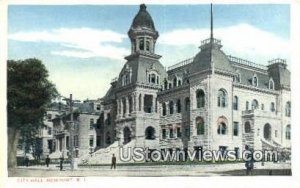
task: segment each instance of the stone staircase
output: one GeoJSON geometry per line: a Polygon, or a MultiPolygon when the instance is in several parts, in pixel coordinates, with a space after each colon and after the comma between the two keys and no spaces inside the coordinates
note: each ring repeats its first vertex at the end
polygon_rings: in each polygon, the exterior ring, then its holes
{"type": "MultiPolygon", "coordinates": [[[[119,143],[120,142],[116,141],[114,143],[109,146],[105,148],[102,148],[98,150],[91,154],[87,154],[81,157],[80,156],[79,164],[111,164],[112,155],[114,154],[117,160],[117,163],[124,163],[124,162],[120,160],[120,148],[119,143]]],[[[128,143],[122,147],[124,152],[124,156],[125,158],[128,154],[128,148],[133,148],[135,145],[136,140],[132,140],[132,141],[128,143]]],[[[129,162],[133,162],[131,159],[130,161],[126,161],[129,162]]]]}

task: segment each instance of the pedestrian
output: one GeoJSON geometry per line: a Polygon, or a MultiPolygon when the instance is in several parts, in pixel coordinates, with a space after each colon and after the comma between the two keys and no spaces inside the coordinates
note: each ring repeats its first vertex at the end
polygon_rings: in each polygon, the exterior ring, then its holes
{"type": "Polygon", "coordinates": [[[49,168],[50,159],[48,154],[45,160],[47,168],[48,166],[49,168]]]}
{"type": "Polygon", "coordinates": [[[116,169],[116,158],[114,154],[113,153],[112,157],[111,170],[112,168],[116,169]]]}
{"type": "Polygon", "coordinates": [[[27,168],[29,165],[29,159],[27,155],[25,158],[25,164],[27,168]]]}
{"type": "Polygon", "coordinates": [[[253,153],[246,144],[245,149],[246,151],[250,151],[246,156],[245,166],[246,168],[246,175],[252,175],[252,171],[254,167],[254,164],[253,153]]]}
{"type": "Polygon", "coordinates": [[[60,171],[64,170],[63,169],[63,165],[64,157],[62,155],[60,158],[60,171]]]}

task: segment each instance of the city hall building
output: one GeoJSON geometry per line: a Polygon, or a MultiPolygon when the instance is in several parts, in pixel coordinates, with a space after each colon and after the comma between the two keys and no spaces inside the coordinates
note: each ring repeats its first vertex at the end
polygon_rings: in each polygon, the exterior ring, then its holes
{"type": "MultiPolygon", "coordinates": [[[[128,34],[131,44],[131,53],[125,57],[126,62],[117,77],[111,81],[111,85],[105,96],[97,101],[99,106],[88,113],[79,113],[77,117],[79,124],[77,128],[78,140],[75,145],[80,158],[91,163],[109,163],[112,154],[119,155],[119,148],[139,147],[148,148],[152,150],[197,150],[235,150],[238,154],[247,146],[255,150],[273,150],[290,152],[291,146],[291,130],[290,117],[291,113],[290,82],[290,72],[287,68],[286,60],[276,59],[269,61],[267,66],[265,66],[225,54],[222,50],[221,41],[213,37],[213,27],[211,23],[211,37],[201,42],[199,52],[193,57],[167,68],[160,61],[161,56],[156,50],[156,44],[159,34],[151,17],[143,3],[129,28],[128,34]],[[95,126],[90,126],[92,118],[95,126]]],[[[59,135],[53,135],[54,141],[61,143],[68,143],[61,140],[67,137],[59,131],[59,135]]],[[[60,151],[67,148],[61,144],[57,144],[60,151]]]]}

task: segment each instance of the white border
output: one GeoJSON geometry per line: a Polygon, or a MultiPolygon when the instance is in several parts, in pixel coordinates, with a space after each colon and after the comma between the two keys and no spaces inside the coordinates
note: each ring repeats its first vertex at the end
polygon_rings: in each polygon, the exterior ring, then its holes
{"type": "Polygon", "coordinates": [[[91,188],[94,187],[149,187],[190,187],[240,187],[246,188],[261,187],[298,187],[300,184],[300,153],[298,149],[300,145],[300,128],[296,121],[298,115],[300,115],[299,109],[300,105],[300,100],[298,99],[300,88],[298,71],[300,71],[300,60],[299,56],[300,52],[300,2],[296,0],[283,1],[275,0],[254,1],[220,0],[213,1],[214,4],[226,3],[231,4],[267,4],[271,3],[280,4],[291,4],[291,63],[290,63],[292,91],[292,167],[292,171],[293,175],[291,177],[277,176],[231,177],[161,177],[157,178],[152,177],[144,178],[114,177],[86,177],[84,183],[52,184],[39,184],[32,183],[20,184],[16,183],[16,178],[7,178],[6,159],[6,142],[7,138],[6,131],[6,72],[7,46],[7,4],[12,5],[22,4],[59,5],[84,4],[138,4],[142,3],[151,4],[198,4],[211,3],[212,1],[205,0],[201,1],[193,0],[186,1],[180,0],[167,0],[163,1],[159,0],[137,0],[125,1],[117,0],[113,1],[105,0],[88,0],[84,1],[72,0],[65,1],[57,0],[9,0],[11,1],[0,0],[0,77],[0,95],[1,99],[0,112],[0,132],[2,133],[0,158],[1,160],[1,174],[5,181],[0,181],[0,187],[28,187],[32,188],[39,187],[74,187],[83,186],[91,188]]]}

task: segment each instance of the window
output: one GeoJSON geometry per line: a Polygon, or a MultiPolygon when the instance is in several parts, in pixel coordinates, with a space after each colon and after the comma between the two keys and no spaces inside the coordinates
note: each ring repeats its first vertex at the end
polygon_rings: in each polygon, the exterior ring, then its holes
{"type": "Polygon", "coordinates": [[[291,104],[289,100],[286,104],[285,109],[285,115],[288,117],[292,116],[291,115],[291,104]]]}
{"type": "Polygon", "coordinates": [[[190,136],[190,129],[189,128],[185,128],[185,135],[188,139],[190,136]]]}
{"type": "Polygon", "coordinates": [[[173,101],[170,101],[169,104],[169,110],[170,114],[173,114],[174,112],[174,105],[173,101]]]}
{"type": "Polygon", "coordinates": [[[261,110],[264,110],[264,104],[261,104],[261,110]]]}
{"type": "Polygon", "coordinates": [[[251,126],[249,121],[247,121],[246,123],[245,121],[245,125],[244,129],[245,133],[250,133],[251,131],[251,126]]]}
{"type": "Polygon", "coordinates": [[[219,133],[217,134],[225,135],[227,131],[227,128],[225,123],[224,122],[220,122],[222,123],[219,123],[217,132],[219,133]]]}
{"type": "Polygon", "coordinates": [[[49,126],[47,131],[48,135],[51,135],[52,133],[52,128],[50,127],[49,126]]]}
{"type": "Polygon", "coordinates": [[[94,141],[94,136],[92,135],[90,135],[89,140],[89,146],[92,147],[93,147],[94,141]]]}
{"type": "Polygon", "coordinates": [[[264,129],[264,138],[267,140],[271,140],[271,125],[269,124],[265,124],[264,129]]]}
{"type": "Polygon", "coordinates": [[[275,103],[273,102],[271,102],[270,107],[271,112],[275,112],[275,103]]]}
{"type": "Polygon", "coordinates": [[[205,128],[204,127],[204,122],[203,118],[199,117],[198,118],[197,116],[196,121],[197,135],[204,135],[205,128]]]}
{"type": "Polygon", "coordinates": [[[170,128],[169,131],[169,138],[174,138],[173,129],[174,128],[170,128]]]}
{"type": "Polygon", "coordinates": [[[237,73],[237,74],[235,78],[235,82],[240,83],[241,82],[240,77],[240,73],[237,73]]]}
{"type": "Polygon", "coordinates": [[[254,75],[252,81],[252,85],[256,87],[258,86],[258,79],[256,75],[254,75]]]}
{"type": "Polygon", "coordinates": [[[139,41],[139,48],[140,50],[144,50],[144,38],[140,38],[139,41]]]}
{"type": "Polygon", "coordinates": [[[177,85],[177,78],[176,76],[173,80],[173,87],[176,87],[177,85]]]}
{"type": "Polygon", "coordinates": [[[105,138],[106,144],[111,144],[111,137],[110,132],[107,132],[106,135],[106,140],[105,138]]]}
{"type": "Polygon", "coordinates": [[[177,113],[181,113],[181,103],[180,99],[177,99],[177,104],[176,102],[177,109],[177,113]]]}
{"type": "Polygon", "coordinates": [[[258,109],[259,107],[258,101],[255,99],[252,101],[252,110],[258,109]]]}
{"type": "Polygon", "coordinates": [[[148,39],[146,42],[146,51],[150,51],[150,41],[148,39]]]}
{"type": "Polygon", "coordinates": [[[225,91],[226,90],[220,89],[218,92],[218,106],[221,107],[226,107],[227,103],[227,96],[225,95],[227,95],[225,91]]]}
{"type": "Polygon", "coordinates": [[[274,82],[272,78],[269,80],[269,89],[274,90],[274,82]]]}
{"type": "Polygon", "coordinates": [[[155,129],[152,127],[150,126],[146,128],[145,133],[145,139],[152,140],[156,139],[155,138],[155,129]]]}
{"type": "Polygon", "coordinates": [[[185,98],[185,111],[189,111],[190,109],[190,100],[187,96],[187,98],[185,98]]]}
{"type": "Polygon", "coordinates": [[[131,132],[129,128],[127,127],[126,126],[123,130],[124,141],[123,144],[126,144],[130,142],[131,140],[131,132]]]}
{"type": "Polygon", "coordinates": [[[162,139],[166,139],[166,129],[162,129],[162,139]]]}
{"type": "Polygon", "coordinates": [[[52,114],[47,114],[47,118],[49,122],[50,121],[52,120],[52,114]]]}
{"type": "Polygon", "coordinates": [[[246,110],[249,110],[249,103],[250,102],[246,101],[246,110]]]}
{"type": "Polygon", "coordinates": [[[279,137],[278,136],[278,130],[275,130],[275,138],[279,137]]]}
{"type": "Polygon", "coordinates": [[[107,125],[111,125],[111,117],[109,112],[107,115],[107,125]]]}
{"type": "Polygon", "coordinates": [[[156,76],[153,72],[152,74],[148,76],[150,76],[149,82],[155,84],[156,82],[156,76]]]}
{"type": "Polygon", "coordinates": [[[205,96],[204,91],[200,89],[201,90],[197,90],[196,93],[197,107],[197,108],[201,108],[205,106],[205,96]]]}
{"type": "Polygon", "coordinates": [[[74,142],[73,140],[74,144],[73,142],[74,146],[74,147],[78,147],[79,146],[79,142],[78,135],[75,135],[74,138],[74,142]]]}
{"type": "Polygon", "coordinates": [[[100,104],[97,104],[96,110],[98,111],[102,109],[101,108],[100,104]]]}
{"type": "Polygon", "coordinates": [[[238,110],[238,97],[236,96],[234,96],[233,101],[233,108],[234,110],[238,110]]]}
{"type": "Polygon", "coordinates": [[[286,140],[290,140],[291,138],[291,127],[292,126],[288,125],[286,127],[285,137],[286,135],[286,140]]]}
{"type": "Polygon", "coordinates": [[[165,78],[164,83],[164,89],[167,90],[168,88],[168,82],[165,78]]]}
{"type": "Polygon", "coordinates": [[[178,80],[178,86],[181,86],[182,85],[181,80],[178,80]]]}
{"type": "Polygon", "coordinates": [[[239,122],[233,122],[234,124],[233,132],[233,136],[238,136],[239,124],[239,122]]]}
{"type": "Polygon", "coordinates": [[[166,104],[164,102],[162,105],[162,115],[165,116],[166,114],[166,104]]]}
{"type": "Polygon", "coordinates": [[[93,129],[94,127],[94,119],[90,119],[90,129],[93,129]]]}
{"type": "Polygon", "coordinates": [[[181,136],[181,128],[179,127],[178,126],[176,132],[177,130],[177,138],[180,138],[181,136]]]}
{"type": "Polygon", "coordinates": [[[69,140],[69,136],[66,136],[66,148],[69,149],[70,144],[69,140]]]}

